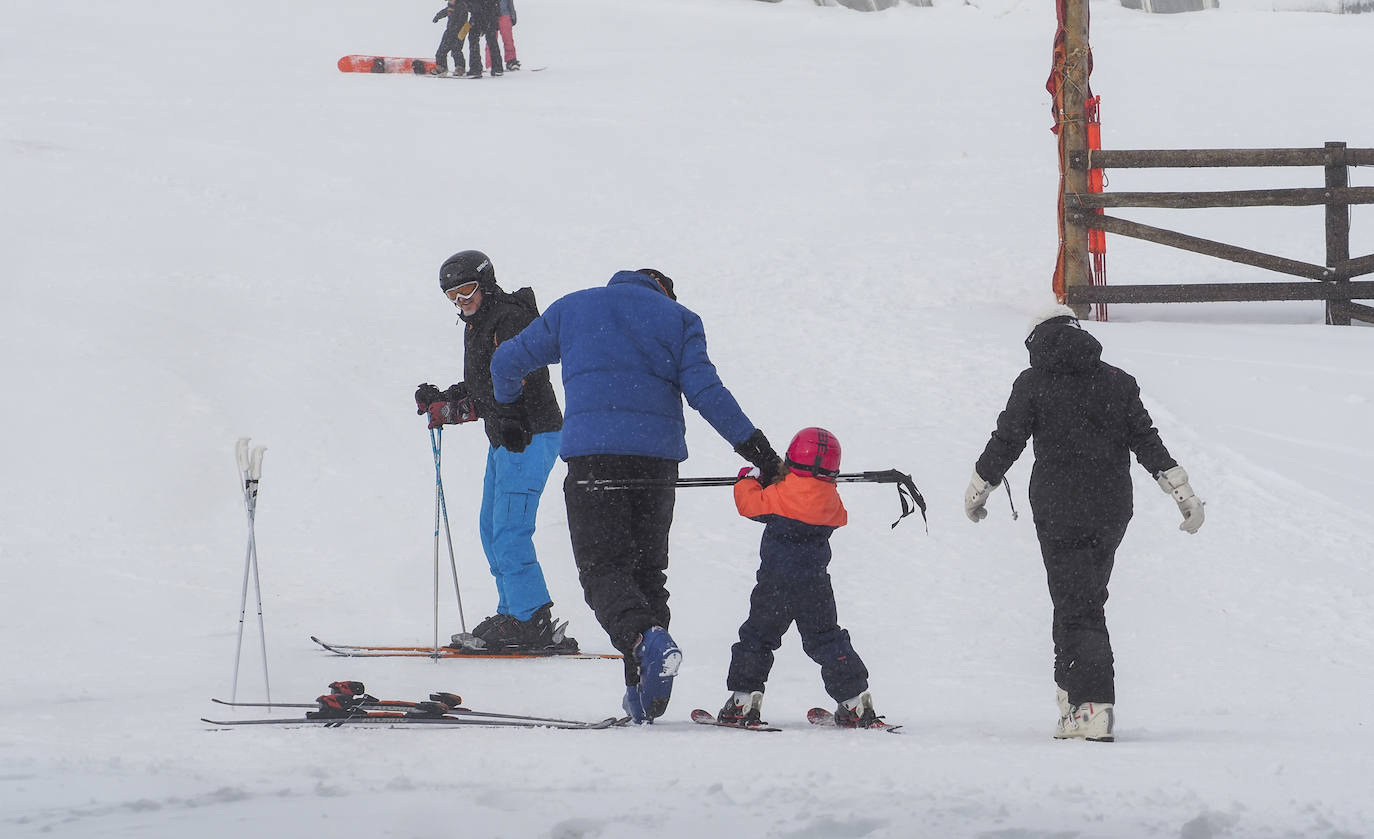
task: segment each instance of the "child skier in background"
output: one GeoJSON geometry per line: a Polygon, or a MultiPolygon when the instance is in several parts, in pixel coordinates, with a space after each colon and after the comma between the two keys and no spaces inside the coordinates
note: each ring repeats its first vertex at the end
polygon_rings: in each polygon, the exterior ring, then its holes
{"type": "Polygon", "coordinates": [[[436,64],[433,75],[444,75],[448,70],[448,57],[451,52],[453,59],[453,76],[465,75],[465,66],[463,53],[465,40],[469,30],[469,14],[465,0],[446,0],[446,6],[438,11],[431,21],[435,23],[447,18],[447,23],[435,57],[436,64]]]}
{"type": "Polygon", "coordinates": [[[749,616],[739,630],[739,642],[733,646],[726,687],[733,692],[716,718],[719,722],[745,726],[760,726],[763,691],[783,635],[795,621],[807,655],[819,664],[826,692],[837,702],[836,725],[849,728],[884,727],[875,712],[868,691],[868,671],[851,644],[848,632],[837,624],[836,602],[827,568],[832,555],[829,540],[835,529],[847,523],[847,515],[834,482],[840,466],[841,447],[838,440],[825,429],[813,427],[797,432],[787,450],[784,478],[766,488],[758,481],[758,469],[743,469],[733,491],[739,514],[766,524],[760,547],[761,562],[751,596],[749,616]]]}

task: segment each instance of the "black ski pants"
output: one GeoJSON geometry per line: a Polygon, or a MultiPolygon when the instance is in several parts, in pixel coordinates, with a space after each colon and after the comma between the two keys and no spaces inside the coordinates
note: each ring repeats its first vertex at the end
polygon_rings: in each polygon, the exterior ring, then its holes
{"type": "Polygon", "coordinates": [[[1036,525],[1053,608],[1052,635],[1054,647],[1054,675],[1056,684],[1068,692],[1070,705],[1086,703],[1114,703],[1114,660],[1105,617],[1105,606],[1116,551],[1126,532],[1126,522],[1093,528],[1048,527],[1036,525]]]}
{"type": "Polygon", "coordinates": [[[504,65],[499,36],[499,0],[475,0],[471,5],[471,27],[468,38],[469,52],[469,72],[480,72],[483,66],[480,45],[481,40],[485,38],[492,63],[490,69],[493,74],[498,75],[504,73],[504,65]]]}
{"type": "Polygon", "coordinates": [[[460,19],[455,23],[459,16],[453,15],[443,33],[435,58],[437,68],[442,71],[448,68],[448,57],[451,52],[453,59],[453,68],[455,75],[464,73],[463,39],[458,36],[465,21],[460,19]]]}
{"type": "Polygon", "coordinates": [[[795,621],[806,654],[820,666],[825,690],[837,703],[857,696],[868,689],[868,671],[851,644],[848,632],[838,625],[836,605],[830,575],[823,569],[805,569],[800,575],[797,568],[773,567],[766,561],[757,574],[755,586],[751,594],[749,616],[739,630],[739,640],[732,648],[732,657],[727,676],[727,689],[734,691],[763,691],[774,661],[774,652],[781,646],[782,638],[795,621]]]}
{"type": "Polygon", "coordinates": [[[634,650],[636,638],[651,626],[669,627],[670,617],[667,588],[668,544],[674,509],[678,462],[640,456],[594,455],[569,458],[564,490],[572,548],[585,599],[615,648],[624,654],[626,685],[639,684],[638,666],[634,650]],[[593,479],[656,479],[663,484],[627,489],[587,489],[576,482],[593,479]]]}

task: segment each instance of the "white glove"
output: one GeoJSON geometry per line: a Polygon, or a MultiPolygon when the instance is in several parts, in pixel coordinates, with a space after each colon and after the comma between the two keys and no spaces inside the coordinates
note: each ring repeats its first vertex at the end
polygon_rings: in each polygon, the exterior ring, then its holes
{"type": "Polygon", "coordinates": [[[1197,533],[1204,521],[1203,502],[1197,498],[1189,484],[1189,477],[1182,466],[1176,466],[1155,475],[1157,482],[1163,491],[1171,495],[1177,503],[1183,516],[1183,521],[1178,528],[1190,534],[1197,533]]]}
{"type": "Polygon", "coordinates": [[[985,481],[975,469],[965,495],[965,509],[967,517],[975,524],[988,516],[984,505],[995,486],[985,481]]]}

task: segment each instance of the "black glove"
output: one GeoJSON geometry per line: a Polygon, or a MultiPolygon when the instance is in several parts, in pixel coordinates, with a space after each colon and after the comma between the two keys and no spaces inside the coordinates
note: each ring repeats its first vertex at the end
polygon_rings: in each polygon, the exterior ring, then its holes
{"type": "Polygon", "coordinates": [[[520,402],[509,404],[497,404],[497,415],[499,427],[499,435],[502,442],[502,446],[512,453],[522,453],[533,438],[525,408],[520,402]]]}
{"type": "Polygon", "coordinates": [[[428,413],[430,404],[443,400],[443,394],[435,385],[428,383],[420,384],[415,394],[415,400],[418,414],[422,415],[428,413]]]}
{"type": "Polygon", "coordinates": [[[744,442],[735,447],[735,452],[760,470],[762,482],[765,486],[775,482],[784,469],[783,462],[771,445],[763,432],[756,428],[744,442]]]}

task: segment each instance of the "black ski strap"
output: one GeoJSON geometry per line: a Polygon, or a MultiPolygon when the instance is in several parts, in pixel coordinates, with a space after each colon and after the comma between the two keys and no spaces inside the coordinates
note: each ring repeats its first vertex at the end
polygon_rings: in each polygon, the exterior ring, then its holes
{"type": "Polygon", "coordinates": [[[899,517],[890,527],[894,528],[907,516],[919,509],[922,516],[926,531],[928,534],[928,519],[926,515],[926,503],[921,493],[915,485],[912,477],[895,469],[865,472],[856,475],[842,474],[836,477],[837,482],[846,480],[879,483],[896,483],[902,511],[899,517]]]}

